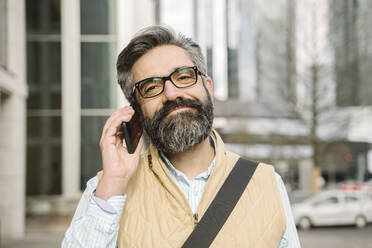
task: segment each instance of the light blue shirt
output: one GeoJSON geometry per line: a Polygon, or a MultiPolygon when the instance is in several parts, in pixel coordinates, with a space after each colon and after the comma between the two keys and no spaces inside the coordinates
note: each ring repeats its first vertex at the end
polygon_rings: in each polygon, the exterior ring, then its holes
{"type": "MultiPolygon", "coordinates": [[[[79,203],[70,226],[66,232],[62,244],[62,248],[73,247],[116,247],[116,243],[118,235],[120,217],[125,203],[126,195],[111,197],[107,202],[93,196],[98,183],[98,177],[96,176],[88,181],[87,186],[79,203]]],[[[160,154],[169,170],[171,176],[183,192],[189,203],[193,213],[197,213],[197,209],[206,184],[214,165],[214,159],[206,172],[203,172],[191,180],[173,166],[164,154],[160,154]]],[[[286,215],[286,231],[277,248],[282,248],[287,247],[296,248],[300,247],[297,231],[294,222],[286,190],[283,182],[280,176],[276,174],[276,179],[286,215]]]]}

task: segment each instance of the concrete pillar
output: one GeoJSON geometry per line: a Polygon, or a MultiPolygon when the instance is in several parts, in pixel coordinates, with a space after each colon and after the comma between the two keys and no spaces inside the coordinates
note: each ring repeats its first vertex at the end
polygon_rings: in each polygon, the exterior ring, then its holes
{"type": "Polygon", "coordinates": [[[241,28],[244,32],[241,31],[239,39],[239,46],[238,67],[239,79],[239,98],[242,100],[249,101],[253,102],[257,100],[257,63],[255,53],[256,52],[255,33],[256,33],[254,19],[254,5],[251,0],[246,0],[241,6],[241,16],[240,20],[241,24],[241,28]]]}
{"type": "Polygon", "coordinates": [[[215,97],[219,100],[226,100],[228,96],[228,88],[227,65],[227,56],[226,17],[226,0],[214,0],[213,3],[213,54],[213,71],[214,89],[214,93],[215,97]]]}
{"type": "Polygon", "coordinates": [[[26,134],[26,106],[27,88],[25,80],[25,63],[26,59],[25,52],[25,24],[24,0],[14,0],[12,1],[7,1],[7,8],[5,12],[7,22],[6,45],[6,55],[7,55],[5,68],[0,67],[0,163],[0,223],[1,237],[12,239],[20,238],[24,235],[25,223],[25,188],[26,134]]]}
{"type": "Polygon", "coordinates": [[[198,23],[196,24],[194,23],[195,28],[194,29],[196,42],[200,45],[202,52],[205,57],[206,60],[207,58],[207,50],[208,36],[207,38],[208,32],[208,20],[208,2],[205,0],[197,0],[199,1],[194,0],[194,8],[197,10],[194,12],[195,18],[193,19],[196,19],[198,23]]]}
{"type": "Polygon", "coordinates": [[[366,167],[367,162],[366,159],[366,154],[364,153],[359,153],[357,156],[357,175],[356,180],[359,182],[363,182],[366,172],[367,165],[366,167]]]}
{"type": "Polygon", "coordinates": [[[312,172],[313,166],[311,161],[309,160],[303,160],[299,162],[299,189],[303,191],[309,192],[311,191],[312,183],[311,178],[312,180],[312,172]]]}
{"type": "MultiPolygon", "coordinates": [[[[129,42],[131,38],[130,35],[134,35],[134,9],[135,1],[117,1],[117,9],[116,13],[117,19],[116,18],[117,24],[117,50],[117,54],[119,54],[129,42]]],[[[124,106],[129,104],[124,95],[120,87],[117,83],[117,108],[120,108],[124,106]]]]}
{"type": "Polygon", "coordinates": [[[80,156],[81,136],[80,127],[81,85],[80,36],[80,1],[72,0],[61,0],[61,7],[62,63],[62,192],[65,197],[74,197],[80,193],[80,156]]]}
{"type": "Polygon", "coordinates": [[[25,123],[26,109],[24,96],[14,94],[10,94],[7,98],[2,100],[0,110],[0,134],[1,138],[0,147],[0,217],[2,237],[13,239],[20,238],[24,235],[25,223],[25,162],[26,130],[25,123]]]}

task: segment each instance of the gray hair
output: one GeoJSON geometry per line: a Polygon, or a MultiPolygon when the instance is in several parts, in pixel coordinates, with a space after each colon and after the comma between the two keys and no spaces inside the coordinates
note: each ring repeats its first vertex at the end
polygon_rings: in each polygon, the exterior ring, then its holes
{"type": "Polygon", "coordinates": [[[139,31],[119,55],[116,63],[118,82],[125,96],[130,103],[134,101],[132,94],[134,84],[131,72],[132,67],[136,61],[148,51],[158,46],[165,45],[175,45],[187,51],[192,61],[202,73],[206,74],[206,63],[200,47],[196,42],[180,33],[177,36],[172,28],[161,26],[149,26],[139,31]]]}

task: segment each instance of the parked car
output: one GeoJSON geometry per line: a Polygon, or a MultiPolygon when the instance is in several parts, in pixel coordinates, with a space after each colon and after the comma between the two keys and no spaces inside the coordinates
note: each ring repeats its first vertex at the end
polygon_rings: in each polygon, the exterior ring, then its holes
{"type": "Polygon", "coordinates": [[[289,198],[290,202],[292,205],[298,203],[302,202],[312,196],[312,195],[310,191],[296,190],[294,191],[293,191],[289,194],[289,198]]]}
{"type": "Polygon", "coordinates": [[[359,228],[365,227],[370,222],[372,222],[372,195],[364,192],[358,191],[331,190],[325,191],[317,195],[310,197],[302,202],[293,204],[292,207],[295,223],[302,229],[308,229],[312,226],[350,225],[355,225],[359,228]]]}

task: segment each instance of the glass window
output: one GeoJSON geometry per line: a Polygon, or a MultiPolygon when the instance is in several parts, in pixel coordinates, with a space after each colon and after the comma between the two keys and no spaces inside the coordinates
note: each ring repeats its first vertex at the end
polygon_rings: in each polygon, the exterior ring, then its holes
{"type": "Polygon", "coordinates": [[[258,69],[256,65],[256,57],[255,57],[257,50],[255,47],[256,32],[256,24],[254,21],[254,14],[252,10],[255,1],[249,1],[233,0],[231,1],[226,1],[227,14],[226,29],[227,34],[228,78],[228,94],[229,98],[238,98],[242,100],[253,100],[257,90],[258,78],[256,77],[258,69]]]}
{"type": "Polygon", "coordinates": [[[203,31],[206,32],[206,55],[205,53],[207,64],[207,73],[212,79],[213,77],[213,27],[213,14],[211,10],[213,9],[213,1],[211,0],[207,0],[206,3],[206,8],[205,15],[203,15],[205,23],[206,23],[206,30],[203,31]]]}
{"type": "Polygon", "coordinates": [[[44,145],[28,145],[27,150],[27,165],[28,163],[27,172],[27,188],[26,186],[27,195],[50,195],[61,194],[61,149],[60,145],[52,145],[47,147],[44,145]]]}
{"type": "Polygon", "coordinates": [[[111,108],[116,106],[116,83],[115,52],[115,43],[110,43],[82,43],[81,48],[81,91],[81,108],[111,108]]]}
{"type": "Polygon", "coordinates": [[[60,42],[55,42],[29,41],[27,44],[27,74],[29,89],[29,96],[27,100],[28,109],[61,109],[61,47],[60,42]]]}
{"type": "Polygon", "coordinates": [[[274,98],[276,100],[286,100],[285,94],[288,90],[289,78],[287,66],[290,61],[287,61],[288,54],[287,47],[287,40],[290,39],[287,24],[288,14],[286,8],[287,1],[272,1],[271,8],[267,8],[265,1],[253,1],[231,0],[226,2],[226,10],[227,18],[226,23],[228,62],[228,97],[251,101],[258,99],[263,102],[272,103],[274,98]]]}
{"type": "Polygon", "coordinates": [[[27,101],[27,182],[27,195],[38,195],[61,194],[61,112],[59,111],[61,107],[61,45],[59,39],[55,36],[60,34],[60,0],[26,0],[26,14],[27,18],[26,22],[27,32],[27,78],[29,93],[27,101]],[[50,37],[57,41],[50,42],[50,37]]]}
{"type": "Polygon", "coordinates": [[[115,15],[116,7],[115,9],[116,0],[106,0],[104,1],[100,0],[80,0],[81,25],[81,34],[115,34],[115,15]]]}
{"type": "Polygon", "coordinates": [[[26,190],[27,195],[38,195],[40,192],[40,184],[39,186],[40,181],[39,179],[41,172],[40,168],[41,164],[41,147],[37,145],[34,145],[28,144],[27,149],[27,175],[26,190]]]}
{"type": "MultiPolygon", "coordinates": [[[[50,169],[49,174],[50,180],[48,194],[61,194],[62,192],[62,181],[61,183],[62,176],[61,178],[62,172],[62,151],[60,139],[59,139],[56,144],[51,145],[50,149],[50,153],[51,155],[49,161],[49,166],[48,166],[50,169]]],[[[56,128],[51,131],[56,131],[60,128],[56,128]]],[[[60,118],[56,123],[61,123],[61,122],[60,118]]]]}
{"type": "Polygon", "coordinates": [[[0,0],[0,65],[5,67],[6,65],[6,39],[7,35],[6,28],[6,23],[7,25],[6,19],[7,15],[6,14],[6,0],[0,0]]]}
{"type": "Polygon", "coordinates": [[[60,0],[26,0],[26,14],[27,34],[59,34],[61,30],[61,12],[60,7],[61,5],[60,0]]]}
{"type": "Polygon", "coordinates": [[[27,195],[36,195],[61,194],[61,116],[29,116],[27,119],[27,131],[28,135],[27,148],[27,195]]]}
{"type": "Polygon", "coordinates": [[[354,196],[345,196],[345,201],[348,202],[357,202],[358,200],[358,198],[354,196]]]}
{"type": "Polygon", "coordinates": [[[338,106],[349,106],[372,105],[372,90],[370,78],[370,69],[372,65],[372,59],[370,45],[372,41],[372,37],[369,32],[372,21],[370,13],[372,9],[371,1],[331,1],[329,6],[330,14],[330,34],[334,49],[335,70],[336,84],[336,102],[338,106]]]}
{"type": "Polygon", "coordinates": [[[61,46],[60,42],[46,42],[41,40],[39,41],[27,41],[27,63],[28,65],[27,69],[28,84],[41,84],[56,85],[60,85],[61,81],[61,46]]]}
{"type": "Polygon", "coordinates": [[[316,206],[326,205],[333,204],[337,204],[338,202],[338,198],[336,197],[329,197],[318,201],[313,204],[316,206]]]}
{"type": "Polygon", "coordinates": [[[42,105],[41,100],[42,102],[41,92],[35,91],[32,90],[30,86],[29,90],[29,94],[27,100],[27,108],[30,109],[42,109],[42,105]]]}
{"type": "Polygon", "coordinates": [[[29,138],[33,138],[40,137],[41,135],[41,117],[39,116],[29,116],[27,119],[27,133],[29,138]]]}
{"type": "Polygon", "coordinates": [[[99,146],[99,142],[101,135],[103,127],[108,117],[109,116],[102,116],[84,117],[84,115],[81,119],[81,189],[84,190],[86,186],[86,182],[97,174],[98,171],[102,170],[102,166],[99,146]]]}
{"type": "Polygon", "coordinates": [[[102,169],[99,146],[99,141],[104,124],[108,117],[104,116],[100,113],[94,114],[96,109],[112,109],[116,108],[117,81],[116,78],[116,45],[115,41],[116,29],[116,0],[80,0],[81,28],[81,109],[90,109],[90,116],[81,116],[81,190],[85,189],[87,181],[102,169]]]}
{"type": "Polygon", "coordinates": [[[231,1],[226,1],[227,7],[227,38],[228,48],[227,52],[228,58],[228,94],[229,98],[239,98],[239,59],[238,55],[240,32],[239,26],[240,22],[240,4],[239,0],[233,0],[231,1]]]}

